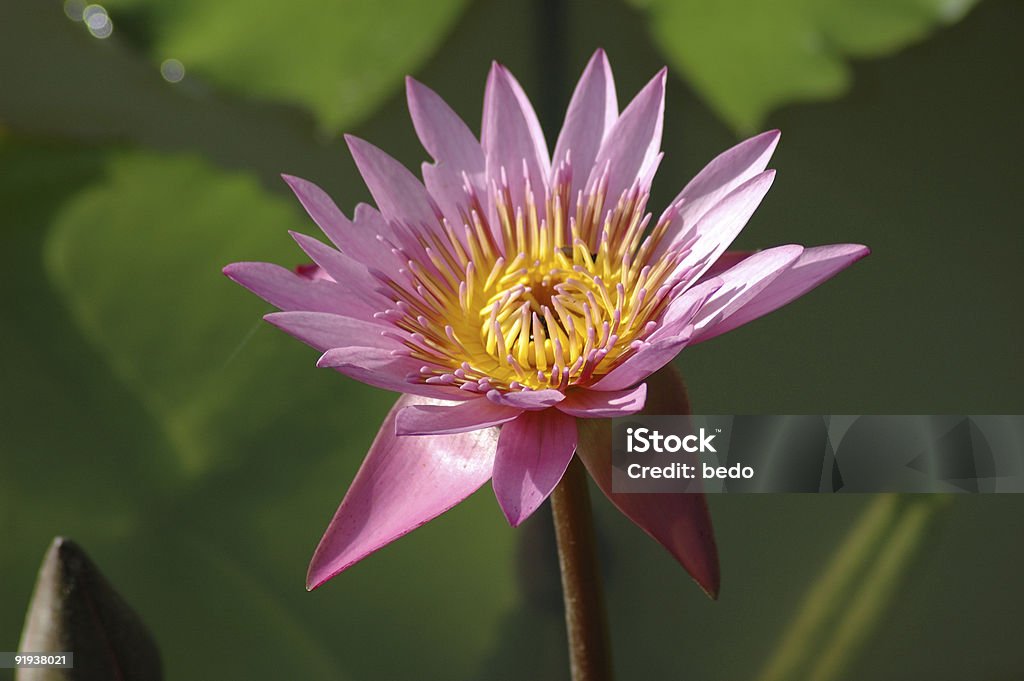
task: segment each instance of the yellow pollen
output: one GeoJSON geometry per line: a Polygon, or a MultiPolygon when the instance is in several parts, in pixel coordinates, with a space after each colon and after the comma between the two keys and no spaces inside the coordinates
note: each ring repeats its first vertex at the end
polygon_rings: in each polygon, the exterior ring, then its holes
{"type": "Polygon", "coordinates": [[[632,188],[605,209],[605,182],[602,178],[590,191],[570,198],[568,181],[558,180],[539,204],[529,183],[524,187],[525,205],[515,205],[507,183],[492,186],[493,211],[483,208],[475,196],[469,196],[462,226],[445,223],[439,237],[423,243],[426,258],[409,262],[404,275],[410,281],[390,282],[397,307],[387,313],[397,318],[396,324],[412,335],[407,343],[411,356],[424,362],[423,374],[410,380],[438,382],[477,391],[564,388],[600,378],[633,352],[632,343],[648,337],[663,310],[671,288],[678,281],[680,254],[659,254],[657,246],[667,232],[668,221],[659,222],[645,237],[650,216],[646,211],[647,192],[632,188]]]}

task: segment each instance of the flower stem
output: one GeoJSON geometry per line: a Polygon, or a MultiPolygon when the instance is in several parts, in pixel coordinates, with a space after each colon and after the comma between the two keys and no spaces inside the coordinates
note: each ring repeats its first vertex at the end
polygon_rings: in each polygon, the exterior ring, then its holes
{"type": "Polygon", "coordinates": [[[860,648],[882,616],[885,607],[921,544],[928,525],[936,510],[949,502],[945,497],[919,496],[902,497],[894,494],[881,494],[872,500],[806,596],[797,616],[776,648],[775,654],[758,677],[758,681],[784,681],[795,678],[805,678],[814,681],[833,681],[840,676],[848,662],[860,648]]]}
{"type": "Polygon", "coordinates": [[[598,565],[586,471],[581,461],[575,456],[551,496],[551,501],[562,582],[572,681],[610,681],[612,677],[609,639],[604,608],[600,570],[598,565]]]}
{"type": "Polygon", "coordinates": [[[800,670],[816,652],[820,644],[818,636],[843,607],[852,588],[898,518],[900,504],[897,495],[886,494],[874,497],[843,541],[826,567],[807,593],[796,617],[775,649],[775,654],[760,675],[757,681],[782,681],[795,678],[800,670]]]}
{"type": "Polygon", "coordinates": [[[937,510],[948,502],[948,497],[931,497],[922,495],[904,502],[905,507],[898,522],[889,535],[881,552],[870,569],[871,579],[865,582],[850,600],[849,606],[830,640],[824,643],[815,665],[808,677],[811,681],[832,681],[842,676],[849,662],[862,647],[881,619],[890,601],[922,543],[929,523],[937,510]]]}

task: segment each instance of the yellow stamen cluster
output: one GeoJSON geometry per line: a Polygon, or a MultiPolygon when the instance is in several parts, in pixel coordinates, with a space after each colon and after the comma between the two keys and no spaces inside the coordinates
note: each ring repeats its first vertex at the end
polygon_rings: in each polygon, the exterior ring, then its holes
{"type": "Polygon", "coordinates": [[[568,168],[562,168],[540,211],[527,181],[520,206],[515,204],[507,180],[492,186],[494,209],[489,216],[466,181],[467,202],[461,230],[442,218],[442,231],[425,230],[414,238],[422,250],[418,258],[404,252],[407,282],[386,280],[397,306],[386,315],[406,333],[410,356],[424,363],[421,373],[409,380],[455,386],[474,391],[564,388],[597,380],[632,352],[635,343],[652,333],[678,275],[679,255],[655,253],[669,225],[665,217],[644,237],[651,215],[646,213],[647,191],[636,186],[624,192],[613,207],[605,209],[606,180],[602,178],[586,193],[580,192],[570,213],[568,168]]]}

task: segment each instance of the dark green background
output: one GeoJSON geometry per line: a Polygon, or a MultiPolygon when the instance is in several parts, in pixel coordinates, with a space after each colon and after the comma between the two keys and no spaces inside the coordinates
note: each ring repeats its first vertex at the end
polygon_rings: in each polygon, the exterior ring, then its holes
{"type": "MultiPolygon", "coordinates": [[[[279,171],[305,176],[323,185],[346,211],[368,197],[340,140],[302,108],[223,88],[192,74],[175,87],[158,79],[148,53],[161,17],[127,9],[109,42],[96,41],[64,16],[58,4],[18,0],[6,3],[0,28],[0,199],[2,252],[0,325],[0,649],[14,650],[39,559],[55,533],[77,538],[150,625],[163,648],[169,678],[450,679],[566,678],[559,595],[545,515],[515,531],[506,527],[489,489],[310,595],[302,589],[306,562],[393,398],[314,367],[315,354],[257,321],[266,306],[220,276],[219,266],[237,259],[302,260],[284,230],[316,231],[287,198],[279,171]]],[[[679,359],[696,411],[706,413],[1022,413],[1021,293],[1024,232],[1020,211],[1022,5],[1008,0],[985,0],[962,21],[890,56],[854,63],[852,90],[830,102],[790,104],[772,112],[763,126],[783,129],[775,186],[737,244],[744,247],[852,241],[870,245],[873,255],[809,296],[770,317],[686,351],[679,359]]],[[[806,590],[869,498],[722,495],[711,500],[723,570],[722,598],[710,603],[665,552],[601,500],[596,504],[620,678],[753,679],[806,590]]],[[[935,517],[927,540],[846,678],[999,681],[1021,675],[1020,614],[1024,608],[1024,499],[1009,495],[957,498],[935,517]]],[[[663,63],[642,10],[612,1],[570,5],[561,24],[543,29],[543,3],[471,2],[415,76],[437,90],[476,128],[489,59],[506,62],[538,103],[551,140],[576,76],[595,46],[610,53],[622,105],[663,63]]],[[[673,69],[669,80],[664,150],[652,205],[659,207],[736,136],[673,69]]],[[[350,129],[412,165],[422,161],[396,77],[383,102],[350,129]]]]}

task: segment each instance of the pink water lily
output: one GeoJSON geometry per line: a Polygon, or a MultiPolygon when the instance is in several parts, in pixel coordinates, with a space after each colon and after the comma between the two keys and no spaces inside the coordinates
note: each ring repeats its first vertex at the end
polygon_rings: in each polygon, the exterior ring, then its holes
{"type": "Polygon", "coordinates": [[[296,272],[269,263],[236,263],[225,274],[280,309],[265,319],[322,352],[318,364],[377,387],[401,393],[314,554],[307,582],[312,589],[385,545],[451,508],[490,480],[501,509],[512,526],[523,522],[550,495],[576,453],[613,503],[671,552],[708,593],[718,592],[718,562],[706,506],[701,495],[612,494],[607,451],[583,425],[633,413],[681,388],[647,382],[685,347],[729,331],[794,300],[869,252],[863,245],[844,244],[815,247],[784,245],[750,254],[725,253],[771,186],[775,172],[765,169],[780,136],[776,130],[758,135],[721,154],[688,183],[656,221],[646,209],[650,185],[660,160],[666,72],[662,69],[620,113],[606,55],[599,50],[588,64],[573,95],[552,155],[527,96],[507,69],[495,63],[487,80],[480,140],[434,91],[409,78],[407,98],[415,130],[434,162],[422,165],[422,181],[378,148],[354,136],[345,139],[378,207],[361,204],[348,219],[322,190],[306,180],[284,176],[304,207],[335,247],[298,233],[293,237],[318,267],[296,272]]]}

